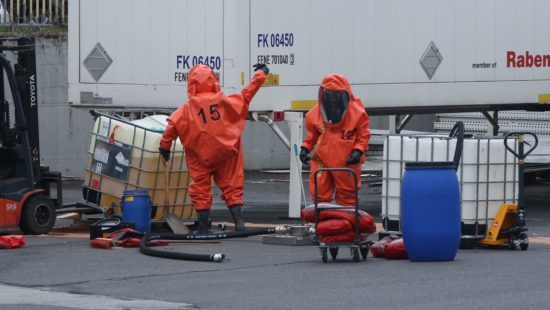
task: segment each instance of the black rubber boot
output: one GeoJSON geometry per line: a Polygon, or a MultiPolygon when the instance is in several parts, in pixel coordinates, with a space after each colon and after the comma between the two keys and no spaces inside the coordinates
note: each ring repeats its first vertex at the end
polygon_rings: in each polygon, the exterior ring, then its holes
{"type": "Polygon", "coordinates": [[[195,233],[200,234],[208,234],[209,232],[209,210],[200,210],[202,211],[198,211],[199,219],[198,223],[199,223],[198,231],[195,233]]]}
{"type": "Polygon", "coordinates": [[[242,205],[234,205],[229,207],[229,209],[233,218],[235,226],[235,231],[244,231],[245,229],[244,222],[242,218],[242,205]]]}

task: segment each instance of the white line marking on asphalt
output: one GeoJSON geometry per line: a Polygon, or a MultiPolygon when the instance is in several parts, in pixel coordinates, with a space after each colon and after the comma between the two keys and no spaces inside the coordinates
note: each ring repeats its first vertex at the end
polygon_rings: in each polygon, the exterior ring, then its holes
{"type": "Polygon", "coordinates": [[[17,304],[66,307],[81,309],[87,309],[94,310],[98,309],[107,310],[119,310],[126,309],[139,310],[143,309],[160,310],[173,310],[190,309],[193,305],[182,303],[178,303],[155,300],[129,299],[121,299],[113,297],[98,295],[76,294],[63,292],[49,291],[41,289],[31,288],[25,288],[0,284],[0,305],[12,305],[17,304]]]}

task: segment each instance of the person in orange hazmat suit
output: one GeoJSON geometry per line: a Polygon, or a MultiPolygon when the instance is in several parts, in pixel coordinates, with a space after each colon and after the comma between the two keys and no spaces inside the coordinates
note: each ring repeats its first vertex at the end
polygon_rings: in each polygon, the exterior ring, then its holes
{"type": "MultiPolygon", "coordinates": [[[[306,137],[302,144],[299,158],[305,166],[311,162],[309,191],[314,200],[314,172],[320,168],[335,168],[348,167],[356,171],[358,184],[360,188],[360,172],[361,166],[365,159],[365,153],[368,149],[368,142],[370,138],[370,119],[360,98],[354,96],[348,81],[344,76],[336,74],[328,74],[323,80],[319,89],[318,102],[306,115],[306,137]]],[[[324,171],[317,174],[318,188],[318,202],[331,202],[334,190],[336,203],[345,206],[355,206],[355,182],[352,174],[348,172],[336,171],[324,171]]]]}
{"type": "Polygon", "coordinates": [[[264,64],[254,65],[255,74],[250,83],[239,93],[227,97],[221,90],[217,78],[212,70],[207,65],[197,65],[190,70],[188,80],[188,100],[166,119],[168,124],[160,142],[159,152],[165,161],[169,160],[173,140],[179,138],[185,149],[186,162],[192,182],[189,186],[189,193],[199,218],[198,234],[207,234],[209,229],[209,213],[212,201],[211,184],[212,177],[222,192],[222,197],[229,209],[235,223],[235,230],[240,231],[244,230],[244,222],[241,215],[243,202],[244,174],[244,162],[243,158],[241,136],[245,126],[250,102],[265,80],[269,71],[268,67],[264,64]]]}

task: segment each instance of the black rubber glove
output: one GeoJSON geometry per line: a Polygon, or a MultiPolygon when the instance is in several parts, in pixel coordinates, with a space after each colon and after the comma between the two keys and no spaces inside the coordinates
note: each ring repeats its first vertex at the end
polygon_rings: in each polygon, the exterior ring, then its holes
{"type": "Polygon", "coordinates": [[[170,157],[170,150],[165,150],[161,148],[159,148],[160,155],[164,158],[165,161],[169,161],[170,157]]]}
{"type": "Polygon", "coordinates": [[[305,165],[309,165],[309,163],[310,159],[308,155],[309,155],[309,151],[307,148],[303,147],[301,147],[301,150],[299,154],[300,161],[305,165]]]}
{"type": "Polygon", "coordinates": [[[269,69],[265,64],[261,64],[259,63],[254,65],[253,64],[254,71],[261,70],[267,75],[269,74],[269,69]]]}
{"type": "Polygon", "coordinates": [[[363,152],[357,149],[354,149],[351,153],[349,157],[346,162],[346,166],[351,165],[353,165],[359,163],[363,154],[363,152]]]}

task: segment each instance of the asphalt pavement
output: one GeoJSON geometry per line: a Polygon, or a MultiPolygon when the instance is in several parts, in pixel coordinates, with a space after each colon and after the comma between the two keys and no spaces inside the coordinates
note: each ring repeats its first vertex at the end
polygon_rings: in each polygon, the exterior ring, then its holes
{"type": "MultiPolygon", "coordinates": [[[[548,283],[550,276],[550,183],[540,183],[526,188],[527,223],[531,242],[528,251],[480,248],[459,251],[455,260],[450,262],[412,262],[408,260],[389,260],[369,257],[366,261],[353,262],[346,248],[341,248],[337,261],[321,262],[319,250],[316,246],[287,246],[263,244],[260,236],[238,239],[224,240],[218,243],[173,243],[164,249],[189,253],[225,253],[230,260],[222,263],[181,261],[144,256],[136,249],[116,248],[108,251],[89,247],[87,230],[59,228],[48,236],[27,236],[27,245],[21,249],[0,251],[0,309],[30,309],[34,310],[61,309],[361,309],[547,309],[550,302],[548,283]]],[[[299,220],[288,219],[288,174],[249,172],[246,176],[244,216],[250,225],[297,224],[299,220]]],[[[381,187],[364,184],[360,196],[360,208],[372,214],[379,221],[381,187]]],[[[228,221],[230,217],[216,190],[212,218],[214,222],[228,221]]],[[[64,193],[65,201],[80,198],[80,182],[68,182],[64,193]]],[[[66,221],[60,221],[59,226],[66,226],[66,221]]]]}

